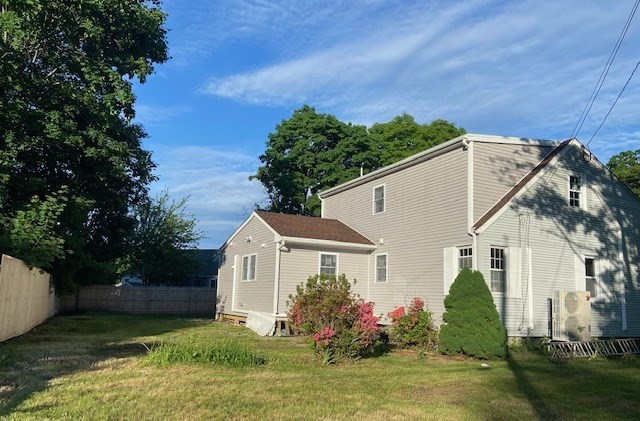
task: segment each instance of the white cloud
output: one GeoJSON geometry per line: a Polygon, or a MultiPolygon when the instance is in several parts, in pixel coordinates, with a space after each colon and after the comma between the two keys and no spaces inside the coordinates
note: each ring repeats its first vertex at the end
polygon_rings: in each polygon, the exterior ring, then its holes
{"type": "Polygon", "coordinates": [[[164,106],[141,103],[142,104],[136,104],[136,121],[143,124],[146,127],[156,127],[163,126],[171,120],[192,111],[191,107],[185,105],[169,106],[164,106]]]}
{"type": "Polygon", "coordinates": [[[254,174],[259,163],[255,157],[232,151],[222,151],[214,148],[197,146],[171,147],[159,145],[154,148],[154,158],[158,166],[157,173],[163,174],[159,181],[152,185],[152,194],[157,194],[166,187],[173,198],[189,197],[187,210],[195,215],[199,229],[205,232],[207,238],[201,242],[200,247],[207,248],[217,248],[223,243],[227,236],[251,211],[256,203],[261,202],[264,198],[264,193],[259,181],[249,181],[249,176],[254,174]]]}
{"type": "MultiPolygon", "coordinates": [[[[309,103],[351,121],[368,124],[386,120],[405,111],[415,115],[421,121],[443,118],[455,121],[471,131],[513,135],[565,138],[569,136],[617,38],[628,12],[623,8],[612,10],[609,5],[596,1],[540,3],[532,0],[524,2],[491,2],[433,3],[400,7],[383,20],[369,14],[345,31],[340,12],[336,24],[317,34],[324,37],[291,57],[256,69],[211,79],[201,90],[213,95],[251,104],[286,106],[309,103]],[[334,39],[331,32],[339,32],[343,37],[334,39]]],[[[640,42],[640,34],[632,26],[580,138],[590,137],[635,64],[637,51],[632,47],[640,42]]],[[[637,124],[636,104],[640,95],[637,83],[625,92],[626,101],[620,101],[602,134],[606,135],[611,126],[637,124]]],[[[295,23],[288,23],[292,38],[304,37],[295,23]]],[[[593,146],[606,152],[607,148],[594,139],[593,146]]],[[[640,139],[635,137],[635,145],[640,148],[640,139]]]]}

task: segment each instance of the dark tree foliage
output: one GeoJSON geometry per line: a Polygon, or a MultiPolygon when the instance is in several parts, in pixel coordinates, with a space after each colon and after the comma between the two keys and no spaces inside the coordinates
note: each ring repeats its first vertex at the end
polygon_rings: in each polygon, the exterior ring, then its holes
{"type": "Polygon", "coordinates": [[[464,267],[452,285],[449,293],[444,302],[446,310],[443,316],[444,323],[441,327],[439,338],[439,348],[443,353],[451,355],[462,354],[482,359],[503,358],[507,357],[507,333],[501,321],[489,289],[481,273],[464,267]]]}
{"type": "Polygon", "coordinates": [[[466,133],[464,129],[457,127],[453,124],[441,119],[435,120],[430,124],[424,125],[418,124],[411,115],[404,113],[385,123],[376,123],[369,130],[370,139],[377,152],[378,163],[380,167],[392,164],[409,156],[425,150],[466,133]]]}
{"type": "Polygon", "coordinates": [[[19,224],[20,212],[44,212],[56,221],[46,235],[55,248],[63,241],[62,251],[55,249],[48,261],[35,262],[26,255],[17,255],[31,264],[38,263],[52,272],[58,290],[72,290],[77,284],[112,281],[115,271],[115,259],[122,254],[122,245],[134,226],[127,209],[147,195],[147,184],[153,179],[151,155],[141,147],[141,140],[147,135],[139,125],[132,123],[134,100],[131,79],[136,78],[142,83],[153,71],[153,64],[167,61],[165,15],[159,8],[159,1],[129,0],[0,0],[0,215],[14,230],[9,236],[6,223],[2,225],[3,250],[17,250],[12,238],[33,236],[33,224],[19,224]]]}
{"type": "Polygon", "coordinates": [[[269,136],[265,153],[260,158],[262,165],[251,179],[257,179],[264,185],[269,201],[266,208],[271,211],[319,216],[320,212],[320,201],[316,193],[358,177],[362,167],[367,173],[465,133],[465,130],[443,120],[437,120],[428,125],[420,125],[408,114],[396,117],[391,122],[375,124],[369,130],[364,126],[341,122],[334,115],[317,113],[313,107],[305,105],[293,113],[290,119],[282,121],[269,136]]]}
{"type": "Polygon", "coordinates": [[[130,239],[130,249],[125,264],[125,271],[140,275],[145,285],[161,283],[170,283],[176,285],[181,285],[199,269],[199,262],[195,260],[195,255],[188,250],[194,249],[198,241],[203,238],[203,234],[196,230],[196,221],[193,215],[185,212],[186,199],[182,199],[176,202],[170,199],[168,192],[164,191],[158,198],[146,200],[136,205],[133,209],[133,216],[135,220],[135,227],[134,232],[130,239]]]}
{"type": "Polygon", "coordinates": [[[276,131],[270,134],[265,153],[259,157],[264,166],[259,167],[256,175],[251,177],[260,181],[265,188],[269,198],[268,210],[293,214],[319,215],[320,203],[317,192],[357,176],[361,163],[373,165],[370,146],[367,141],[366,128],[341,122],[332,115],[317,113],[313,107],[306,105],[294,112],[291,118],[276,126],[276,131]]]}
{"type": "Polygon", "coordinates": [[[612,157],[608,162],[607,166],[617,178],[624,182],[633,192],[637,196],[640,198],[640,149],[633,151],[624,151],[612,157]]]}

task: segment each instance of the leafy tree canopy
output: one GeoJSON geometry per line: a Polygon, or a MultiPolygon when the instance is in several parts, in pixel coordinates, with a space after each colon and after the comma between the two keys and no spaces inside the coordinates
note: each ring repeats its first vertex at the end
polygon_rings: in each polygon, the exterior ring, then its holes
{"type": "Polygon", "coordinates": [[[146,200],[136,205],[133,210],[133,216],[135,220],[135,229],[129,243],[130,250],[125,261],[125,270],[141,275],[144,284],[162,283],[166,282],[180,284],[199,269],[198,262],[186,250],[195,248],[198,241],[203,238],[203,234],[196,230],[196,221],[193,215],[185,212],[186,199],[175,201],[170,200],[168,192],[164,191],[158,198],[146,200]]]}
{"type": "Polygon", "coordinates": [[[626,151],[611,157],[607,165],[614,175],[622,181],[633,191],[636,196],[640,197],[640,149],[633,151],[626,151]]]}
{"type": "Polygon", "coordinates": [[[332,115],[319,113],[312,107],[305,105],[295,111],[290,119],[282,121],[268,137],[266,152],[260,157],[262,165],[251,179],[257,179],[263,184],[269,199],[267,209],[278,212],[297,214],[320,215],[320,202],[318,192],[358,177],[361,166],[367,173],[465,133],[463,129],[443,120],[436,120],[428,125],[421,125],[415,122],[414,118],[406,113],[387,123],[376,123],[369,129],[363,126],[342,122],[332,115]]]}
{"type": "Polygon", "coordinates": [[[153,179],[151,155],[141,147],[141,139],[147,135],[139,125],[132,123],[134,100],[131,79],[136,78],[142,83],[153,71],[153,65],[167,60],[165,16],[156,0],[0,0],[0,215],[5,223],[0,226],[3,249],[16,253],[30,264],[39,264],[51,271],[60,290],[69,290],[79,283],[112,281],[115,271],[114,259],[121,255],[124,241],[133,228],[133,222],[128,214],[129,207],[146,196],[146,186],[153,179]],[[24,239],[16,234],[20,229],[32,240],[46,230],[50,249],[42,261],[23,253],[24,239]],[[34,224],[33,213],[44,212],[47,216],[45,224],[34,224]]]}

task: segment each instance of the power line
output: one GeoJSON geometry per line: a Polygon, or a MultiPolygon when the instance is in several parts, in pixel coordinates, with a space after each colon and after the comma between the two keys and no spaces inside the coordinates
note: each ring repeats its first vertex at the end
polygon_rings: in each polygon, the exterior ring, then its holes
{"type": "Polygon", "coordinates": [[[637,62],[627,81],[618,95],[616,99],[613,103],[602,121],[586,145],[588,147],[591,142],[597,134],[607,119],[613,109],[622,95],[634,75],[634,74],[640,65],[640,61],[637,62]]]}
{"type": "Polygon", "coordinates": [[[597,82],[583,110],[579,119],[574,128],[570,137],[571,138],[577,137],[602,87],[614,60],[625,37],[632,20],[640,3],[640,0],[636,0],[629,15],[621,33],[597,82]]]}

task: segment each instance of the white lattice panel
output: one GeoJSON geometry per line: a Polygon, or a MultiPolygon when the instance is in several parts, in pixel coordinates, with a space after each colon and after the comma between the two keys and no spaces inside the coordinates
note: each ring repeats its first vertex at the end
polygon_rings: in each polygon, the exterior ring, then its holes
{"type": "Polygon", "coordinates": [[[273,316],[266,313],[262,313],[250,311],[247,316],[246,323],[246,327],[250,329],[258,334],[262,336],[270,336],[274,334],[275,330],[276,318],[273,316]]]}

